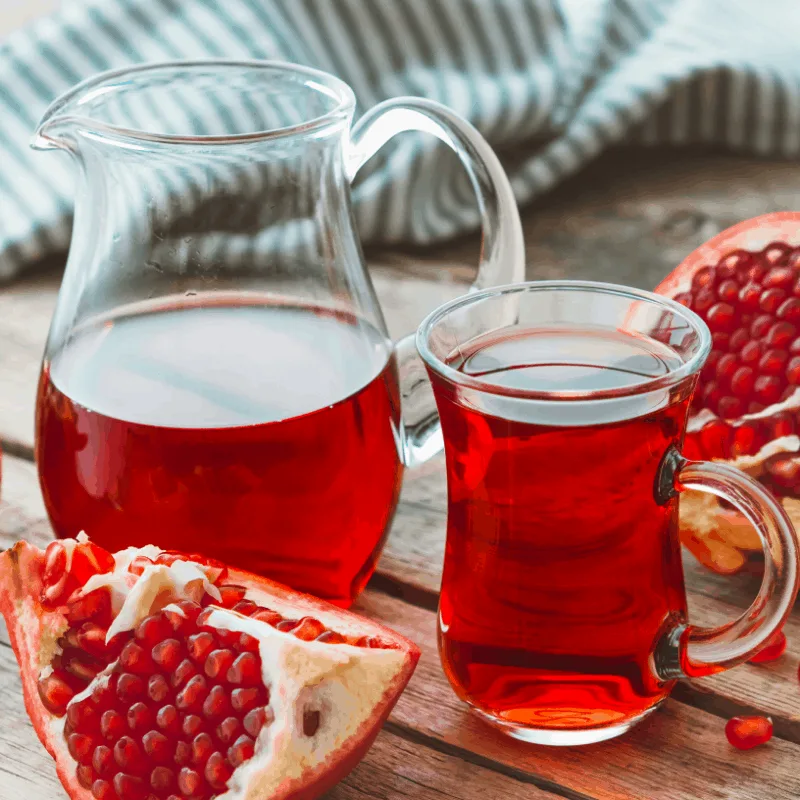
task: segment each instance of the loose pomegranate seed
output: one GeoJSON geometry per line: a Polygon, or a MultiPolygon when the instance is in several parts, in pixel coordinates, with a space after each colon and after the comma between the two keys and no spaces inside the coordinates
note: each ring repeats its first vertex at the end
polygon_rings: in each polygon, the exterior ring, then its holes
{"type": "Polygon", "coordinates": [[[754,656],[750,659],[750,663],[766,663],[774,661],[781,657],[785,651],[787,646],[786,635],[780,630],[777,635],[773,636],[761,650],[754,656]]]}
{"type": "Polygon", "coordinates": [[[720,331],[714,331],[712,334],[712,345],[715,350],[721,352],[725,352],[729,350],[730,334],[720,331]]]}
{"type": "Polygon", "coordinates": [[[735,355],[731,353],[726,353],[718,360],[716,368],[716,376],[719,382],[724,385],[730,380],[738,366],[738,361],[735,355]]]}
{"type": "Polygon", "coordinates": [[[747,327],[741,327],[736,329],[731,335],[729,343],[729,348],[732,353],[739,353],[746,344],[750,342],[749,324],[747,327]]]}
{"type": "Polygon", "coordinates": [[[788,297],[779,307],[776,313],[776,318],[792,323],[796,323],[800,322],[800,298],[796,297],[788,297]]]}
{"type": "Polygon", "coordinates": [[[766,743],[772,738],[773,730],[773,724],[770,718],[758,716],[747,716],[743,717],[735,717],[728,721],[725,727],[725,734],[731,745],[741,750],[747,750],[766,743]]]}
{"type": "Polygon", "coordinates": [[[795,338],[797,331],[795,326],[787,322],[780,321],[773,324],[770,328],[765,338],[765,342],[769,347],[781,349],[787,349],[790,344],[795,338]]]}
{"type": "Polygon", "coordinates": [[[756,316],[751,324],[750,332],[754,339],[760,339],[765,336],[775,321],[773,316],[766,314],[763,314],[756,316]]]}
{"type": "Polygon", "coordinates": [[[179,741],[176,746],[175,754],[173,759],[176,765],[180,767],[188,765],[191,758],[191,746],[189,742],[185,741],[179,741]]]}

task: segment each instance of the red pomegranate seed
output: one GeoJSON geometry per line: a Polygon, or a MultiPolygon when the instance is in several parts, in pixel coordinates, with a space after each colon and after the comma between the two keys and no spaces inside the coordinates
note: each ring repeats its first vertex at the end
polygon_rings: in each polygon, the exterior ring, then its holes
{"type": "Polygon", "coordinates": [[[762,289],[757,283],[748,283],[741,288],[738,295],[739,302],[742,307],[754,311],[758,311],[760,307],[759,302],[762,289]]]}
{"type": "Polygon", "coordinates": [[[755,378],[754,370],[751,367],[743,366],[736,369],[730,380],[731,390],[739,397],[743,398],[748,396],[752,391],[755,378]]]}
{"type": "Polygon", "coordinates": [[[230,716],[226,718],[217,726],[216,731],[217,738],[224,744],[230,745],[242,732],[242,724],[236,717],[230,716]]]}
{"type": "Polygon", "coordinates": [[[792,250],[791,246],[783,242],[772,242],[765,247],[759,254],[762,262],[766,265],[773,266],[780,266],[786,263],[792,250]]]}
{"type": "Polygon", "coordinates": [[[204,782],[198,772],[187,767],[181,769],[178,778],[178,785],[180,792],[190,798],[194,798],[200,796],[204,791],[204,782]]]}
{"type": "Polygon", "coordinates": [[[185,741],[179,741],[176,746],[174,761],[177,766],[185,766],[189,764],[191,757],[191,745],[185,741]]]}
{"type": "Polygon", "coordinates": [[[228,670],[226,677],[228,682],[232,684],[242,686],[261,684],[261,671],[258,657],[254,654],[249,652],[243,652],[237,656],[228,670]]]}
{"type": "Polygon", "coordinates": [[[692,309],[692,295],[688,292],[676,294],[673,299],[677,302],[688,308],[692,309]]]}
{"type": "Polygon", "coordinates": [[[778,401],[783,387],[779,378],[772,376],[759,376],[754,383],[754,394],[756,399],[766,405],[770,405],[778,401]]]}
{"type": "Polygon", "coordinates": [[[772,325],[765,338],[766,344],[772,348],[787,349],[790,344],[796,336],[797,330],[791,323],[780,321],[772,325]]]}
{"type": "Polygon", "coordinates": [[[229,701],[227,691],[220,685],[215,685],[210,691],[203,704],[203,716],[210,720],[220,719],[229,713],[231,709],[231,702],[229,701]]]}
{"type": "Polygon", "coordinates": [[[736,329],[731,335],[729,346],[731,353],[739,353],[744,346],[750,341],[749,327],[742,327],[736,329]]]}
{"type": "Polygon", "coordinates": [[[251,615],[253,619],[263,622],[276,627],[284,618],[276,612],[269,609],[263,609],[251,615]]]}
{"type": "Polygon", "coordinates": [[[750,328],[750,332],[754,339],[760,339],[766,335],[776,320],[771,315],[763,314],[754,318],[750,328]]]}
{"type": "Polygon", "coordinates": [[[770,718],[758,716],[745,716],[741,717],[735,717],[728,721],[725,727],[725,734],[731,745],[741,750],[747,750],[766,743],[772,738],[773,730],[773,724],[770,718]]]}
{"type": "Polygon", "coordinates": [[[788,358],[788,351],[773,348],[766,351],[762,357],[758,365],[758,369],[762,374],[775,375],[779,375],[783,374],[785,365],[788,358]]]}
{"type": "Polygon", "coordinates": [[[138,555],[132,560],[128,567],[128,571],[132,574],[139,576],[143,574],[144,570],[148,567],[154,566],[154,561],[147,557],[142,555],[138,555]]]}
{"type": "Polygon", "coordinates": [[[250,600],[243,600],[235,605],[232,610],[237,613],[247,616],[249,616],[259,609],[259,606],[250,600]]]}
{"type": "Polygon", "coordinates": [[[776,314],[777,318],[795,324],[800,322],[800,298],[796,297],[789,297],[778,307],[776,314]]]}
{"type": "Polygon", "coordinates": [[[187,650],[191,658],[196,662],[203,663],[210,652],[217,647],[216,640],[212,633],[205,631],[189,636],[186,642],[187,650]]]}
{"type": "Polygon", "coordinates": [[[218,649],[209,653],[205,662],[204,669],[206,675],[210,678],[215,679],[222,675],[226,674],[233,663],[236,656],[231,650],[225,649],[218,649]]]}
{"type": "Polygon", "coordinates": [[[730,338],[730,334],[720,331],[714,331],[712,334],[712,341],[713,349],[720,352],[727,352],[729,348],[730,338]]]}
{"type": "Polygon", "coordinates": [[[730,426],[722,420],[713,420],[703,426],[700,432],[700,440],[706,456],[711,458],[718,457],[727,457],[732,436],[732,431],[730,426]]]}
{"type": "Polygon", "coordinates": [[[726,303],[733,303],[738,297],[740,288],[738,282],[730,278],[722,281],[717,288],[717,297],[722,301],[726,303]]]}
{"type": "Polygon", "coordinates": [[[129,673],[121,673],[118,678],[116,692],[119,699],[125,703],[131,704],[145,697],[146,693],[144,681],[137,675],[129,673]]]}
{"type": "Polygon", "coordinates": [[[99,727],[100,715],[95,705],[91,699],[87,699],[82,701],[72,703],[68,706],[66,715],[67,720],[74,730],[85,733],[99,731],[99,727]]]}
{"type": "Polygon", "coordinates": [[[83,788],[90,789],[96,779],[96,776],[92,767],[88,765],[81,764],[76,769],[76,775],[79,783],[83,788]]]}
{"type": "Polygon", "coordinates": [[[791,435],[795,432],[795,421],[791,414],[787,412],[781,412],[771,417],[770,422],[772,438],[775,439],[791,435]]]}
{"type": "Polygon", "coordinates": [[[139,733],[150,729],[154,723],[153,714],[149,707],[141,702],[137,702],[130,707],[127,713],[128,728],[135,733],[139,733]]]}
{"type": "Polygon", "coordinates": [[[158,712],[156,716],[156,725],[163,731],[174,736],[177,734],[181,727],[179,716],[176,708],[172,705],[164,705],[158,712]]]}
{"type": "Polygon", "coordinates": [[[88,622],[83,624],[77,635],[77,646],[81,649],[93,656],[101,658],[107,656],[107,649],[105,641],[107,630],[91,622],[88,622]]]}
{"type": "Polygon", "coordinates": [[[716,376],[719,382],[723,384],[729,381],[738,366],[738,362],[736,356],[731,353],[726,353],[718,360],[716,368],[716,376]]]}
{"type": "Polygon", "coordinates": [[[96,743],[94,739],[89,735],[78,733],[72,733],[67,738],[67,745],[71,756],[80,764],[90,764],[96,743]]]}
{"type": "Polygon", "coordinates": [[[346,638],[337,632],[328,630],[324,632],[317,637],[317,641],[333,644],[342,644],[346,642],[346,638]]]}
{"type": "Polygon", "coordinates": [[[774,315],[780,305],[787,296],[786,290],[777,287],[768,289],[762,292],[759,301],[759,308],[767,314],[774,315]]]}
{"type": "Polygon", "coordinates": [[[212,737],[206,732],[201,732],[193,739],[191,744],[192,748],[191,762],[194,766],[201,767],[205,764],[211,754],[214,750],[214,743],[212,737]]]}
{"type": "Polygon", "coordinates": [[[110,778],[117,770],[111,748],[104,745],[98,745],[95,749],[92,755],[92,765],[95,771],[100,778],[110,778]]]}
{"type": "Polygon", "coordinates": [[[127,730],[126,722],[122,715],[116,710],[106,710],[101,717],[101,733],[104,738],[110,741],[118,740],[127,730]]]}
{"type": "MultiPolygon", "coordinates": [[[[710,308],[706,316],[706,321],[709,327],[713,331],[730,331],[733,326],[735,318],[735,311],[732,305],[728,303],[718,302],[710,308]]],[[[763,306],[763,294],[762,296],[762,308],[763,306]]]]}
{"type": "Polygon", "coordinates": [[[697,292],[704,288],[713,286],[715,281],[715,271],[713,267],[705,266],[696,272],[693,276],[691,285],[693,290],[697,292]]]}
{"type": "Polygon", "coordinates": [[[57,605],[60,600],[65,599],[65,591],[68,578],[67,567],[67,556],[65,547],[61,542],[55,541],[49,544],[45,551],[43,577],[43,585],[44,589],[42,597],[49,605],[57,605]]]}
{"type": "Polygon", "coordinates": [[[145,762],[142,751],[138,743],[134,739],[129,736],[123,736],[114,744],[113,751],[114,760],[120,769],[133,773],[140,773],[145,766],[145,762]]]}
{"type": "Polygon", "coordinates": [[[325,629],[324,625],[318,620],[312,617],[305,617],[300,620],[299,624],[292,632],[296,638],[306,641],[311,641],[317,638],[325,629]]]}
{"type": "Polygon", "coordinates": [[[259,688],[237,688],[232,691],[231,696],[231,705],[234,711],[238,713],[244,713],[248,711],[258,704],[261,694],[259,688]]]}
{"type": "Polygon", "coordinates": [[[758,452],[765,442],[764,438],[761,432],[761,427],[759,423],[755,421],[746,421],[734,428],[733,439],[731,446],[730,454],[735,457],[741,455],[752,455],[758,452]]]}
{"type": "Polygon", "coordinates": [[[794,283],[795,277],[793,269],[784,267],[776,267],[769,270],[764,277],[762,281],[762,286],[766,289],[778,288],[786,290],[790,289],[794,283]]]}
{"type": "Polygon", "coordinates": [[[113,786],[120,800],[147,800],[149,792],[144,781],[139,777],[119,772],[113,779],[113,786]]]}
{"type": "Polygon", "coordinates": [[[170,681],[172,688],[178,689],[187,684],[189,680],[198,675],[198,668],[188,659],[184,659],[178,666],[171,676],[170,681]]]}
{"type": "Polygon", "coordinates": [[[150,786],[152,790],[162,796],[173,790],[177,785],[177,780],[173,771],[163,766],[157,766],[152,771],[150,775],[150,786]]]}
{"type": "Polygon", "coordinates": [[[159,642],[172,635],[173,631],[171,626],[165,617],[161,614],[149,616],[142,620],[136,628],[134,634],[136,639],[148,649],[152,648],[159,642]]]}
{"type": "Polygon", "coordinates": [[[47,710],[52,714],[56,716],[63,716],[66,711],[67,706],[74,696],[75,692],[63,677],[54,673],[42,679],[38,683],[38,690],[41,701],[47,710]]]}
{"type": "Polygon", "coordinates": [[[198,734],[203,731],[204,725],[204,720],[200,716],[193,714],[189,714],[183,717],[181,727],[184,735],[190,738],[194,738],[198,734]]]}
{"type": "Polygon", "coordinates": [[[260,708],[256,708],[247,713],[243,720],[243,725],[244,729],[253,739],[257,738],[263,726],[272,722],[272,713],[270,709],[260,708]]]}
{"type": "Polygon", "coordinates": [[[800,356],[794,356],[789,361],[786,368],[786,376],[787,380],[791,386],[796,386],[800,385],[800,356]]]}
{"type": "Polygon", "coordinates": [[[780,453],[772,456],[764,462],[763,466],[765,471],[776,485],[784,489],[790,490],[796,488],[800,483],[800,458],[794,458],[780,453]]]}
{"type": "Polygon", "coordinates": [[[227,608],[233,608],[236,604],[244,599],[246,594],[246,588],[238,585],[217,586],[221,596],[221,601],[215,601],[217,605],[227,608]]]}
{"type": "Polygon", "coordinates": [[[174,632],[184,635],[189,635],[195,631],[198,617],[202,610],[200,605],[192,601],[179,601],[176,606],[179,611],[175,611],[171,610],[162,612],[169,623],[174,632]]]}
{"type": "Polygon", "coordinates": [[[65,672],[86,684],[92,681],[105,666],[92,660],[91,661],[89,656],[74,652],[70,653],[64,653],[62,656],[62,664],[65,672]]]}
{"type": "Polygon", "coordinates": [[[779,631],[777,635],[774,635],[758,653],[750,659],[750,663],[756,664],[773,662],[782,656],[786,649],[787,645],[786,637],[783,631],[779,631]]]}
{"type": "Polygon", "coordinates": [[[254,756],[254,743],[251,738],[244,734],[239,737],[229,749],[227,753],[227,757],[229,762],[234,769],[254,756]]]}
{"type": "Polygon", "coordinates": [[[150,676],[147,689],[148,697],[154,702],[159,704],[165,701],[170,693],[170,688],[165,677],[160,674],[155,674],[150,676]]]}
{"type": "Polygon", "coordinates": [[[91,789],[93,797],[97,800],[119,800],[111,784],[104,780],[96,780],[91,789]]]}
{"type": "Polygon", "coordinates": [[[246,651],[255,653],[259,653],[259,643],[257,639],[243,632],[236,646],[239,651],[246,651]]]}
{"type": "Polygon", "coordinates": [[[179,710],[188,711],[199,711],[208,693],[208,686],[205,678],[200,675],[195,675],[186,684],[176,697],[175,705],[179,710]]]}
{"type": "Polygon", "coordinates": [[[171,672],[178,666],[182,659],[182,649],[180,643],[175,639],[166,639],[153,647],[151,654],[153,661],[162,669],[171,672]]]}
{"type": "Polygon", "coordinates": [[[739,397],[725,396],[719,400],[717,409],[720,416],[726,419],[734,419],[740,416],[744,411],[745,405],[739,397]]]}
{"type": "Polygon", "coordinates": [[[113,673],[105,679],[95,684],[91,691],[91,697],[94,704],[101,708],[107,708],[116,702],[116,691],[118,679],[118,673],[113,673]]]}
{"type": "Polygon", "coordinates": [[[166,764],[170,760],[174,753],[169,741],[166,736],[159,732],[154,730],[149,730],[142,738],[142,745],[145,753],[151,761],[157,764],[166,764]]]}
{"type": "Polygon", "coordinates": [[[212,789],[223,790],[227,787],[227,783],[233,773],[230,767],[226,762],[225,757],[218,751],[211,754],[206,763],[204,773],[206,780],[212,789]]]}
{"type": "Polygon", "coordinates": [[[68,621],[73,624],[90,620],[106,619],[110,618],[110,595],[108,589],[98,589],[86,595],[82,595],[74,600],[70,600],[65,616],[68,621]]]}

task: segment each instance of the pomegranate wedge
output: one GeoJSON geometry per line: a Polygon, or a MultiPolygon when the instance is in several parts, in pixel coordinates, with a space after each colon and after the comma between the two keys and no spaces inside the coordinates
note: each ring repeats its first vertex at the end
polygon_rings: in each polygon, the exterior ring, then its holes
{"type": "Polygon", "coordinates": [[[82,537],[54,542],[44,552],[22,541],[0,556],[0,605],[20,667],[26,706],[41,741],[54,758],[59,776],[72,800],[312,800],[346,775],[366,752],[414,670],[420,651],[410,642],[378,624],[256,576],[198,556],[162,551],[152,545],[111,554],[82,537]]]}

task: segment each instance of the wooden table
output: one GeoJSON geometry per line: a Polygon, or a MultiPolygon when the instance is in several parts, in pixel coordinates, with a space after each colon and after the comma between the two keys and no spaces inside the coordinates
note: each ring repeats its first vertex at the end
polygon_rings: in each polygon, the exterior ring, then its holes
{"type": "MultiPolygon", "coordinates": [[[[525,745],[503,737],[468,713],[449,688],[440,667],[435,644],[435,613],[444,541],[445,489],[442,461],[438,460],[408,474],[394,526],[376,577],[356,607],[418,641],[424,653],[416,673],[370,753],[351,775],[328,795],[331,800],[463,800],[589,798],[640,800],[781,800],[800,796],[800,686],[796,677],[800,652],[800,617],[793,615],[787,626],[789,651],[779,662],[763,666],[747,665],[713,678],[681,683],[663,709],[622,739],[579,749],[552,749],[525,745]],[[777,735],[768,745],[745,754],[730,748],[722,732],[727,718],[739,713],[771,714],[777,735]]],[[[683,255],[714,232],[740,218],[792,205],[800,185],[800,166],[663,152],[611,154],[525,213],[530,278],[566,276],[592,277],[652,287],[683,255]]],[[[60,276],[57,270],[46,270],[0,290],[0,439],[3,449],[0,548],[22,537],[44,545],[51,537],[32,461],[33,402],[39,362],[60,276]]],[[[428,309],[465,291],[479,243],[474,237],[428,253],[370,253],[373,276],[394,336],[410,331],[428,309]]],[[[0,800],[64,800],[50,760],[39,744],[24,711],[15,661],[3,629],[0,641],[0,800]]],[[[746,575],[723,579],[706,572],[686,556],[692,620],[704,625],[730,618],[755,595],[756,583],[746,575]]]]}

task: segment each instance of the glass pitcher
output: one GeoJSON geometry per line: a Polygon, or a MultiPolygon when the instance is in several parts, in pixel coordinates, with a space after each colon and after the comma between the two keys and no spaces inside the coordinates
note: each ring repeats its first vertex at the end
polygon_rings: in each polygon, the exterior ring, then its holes
{"type": "Polygon", "coordinates": [[[99,75],[81,84],[51,105],[36,134],[34,148],[67,150],[79,166],[72,245],[45,352],[37,401],[36,456],[46,507],[58,537],[70,537],[83,530],[109,549],[152,542],[165,548],[204,553],[347,606],[372,575],[396,505],[404,467],[427,459],[442,447],[434,403],[411,337],[392,344],[361,253],[350,205],[350,183],[369,158],[395,134],[410,130],[432,133],[456,151],[476,192],[484,230],[477,288],[522,279],[524,253],[520,221],[508,180],[488,144],[471,125],[437,103],[417,98],[390,99],[371,110],[351,129],[355,102],[352,90],[337,78],[312,69],[284,63],[208,61],[147,65],[99,75]]]}

